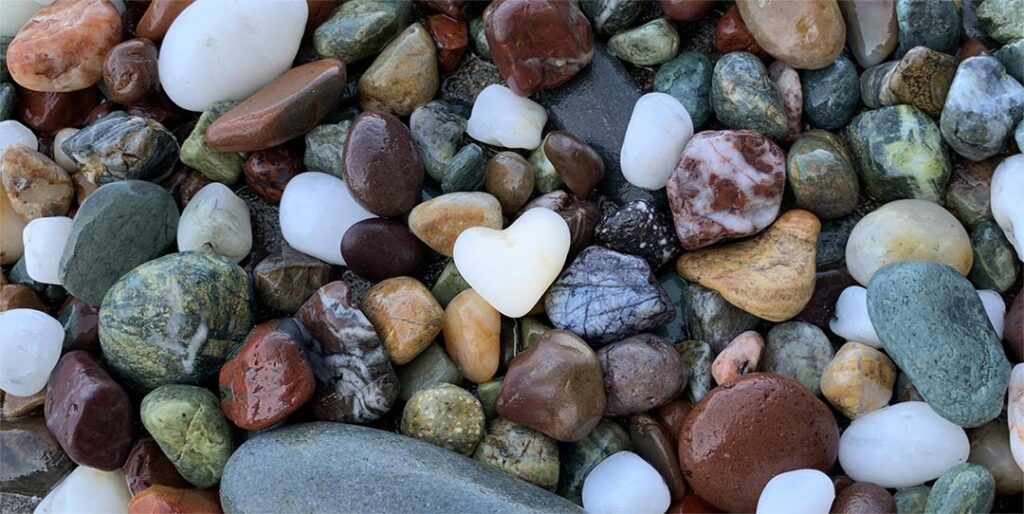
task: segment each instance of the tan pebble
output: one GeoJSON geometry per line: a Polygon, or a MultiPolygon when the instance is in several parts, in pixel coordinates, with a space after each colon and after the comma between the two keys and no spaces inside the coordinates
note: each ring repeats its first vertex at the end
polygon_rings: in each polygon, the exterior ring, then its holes
{"type": "Polygon", "coordinates": [[[472,289],[467,289],[456,296],[445,309],[444,316],[443,331],[446,351],[458,367],[463,376],[469,380],[478,384],[491,380],[496,372],[500,361],[500,342],[501,314],[472,289]]]}
{"type": "Polygon", "coordinates": [[[717,384],[723,384],[745,374],[757,371],[758,365],[765,348],[765,342],[762,336],[756,331],[747,331],[740,334],[730,341],[712,363],[712,374],[717,384]]]}
{"type": "Polygon", "coordinates": [[[425,286],[417,280],[409,277],[395,277],[379,282],[368,290],[362,299],[360,308],[374,327],[393,363],[399,365],[408,363],[427,347],[440,332],[442,327],[443,311],[437,301],[425,286]]]}
{"type": "Polygon", "coordinates": [[[878,409],[887,405],[892,395],[897,373],[895,365],[885,354],[867,345],[857,342],[847,342],[838,351],[833,359],[825,367],[820,382],[822,393],[831,404],[851,420],[878,409]]]}

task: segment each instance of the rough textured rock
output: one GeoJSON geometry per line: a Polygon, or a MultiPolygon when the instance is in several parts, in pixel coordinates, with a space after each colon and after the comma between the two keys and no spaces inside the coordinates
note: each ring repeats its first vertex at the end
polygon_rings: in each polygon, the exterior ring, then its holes
{"type": "Polygon", "coordinates": [[[711,99],[714,112],[723,125],[733,129],[745,129],[757,132],[776,140],[784,140],[789,132],[789,123],[782,97],[775,83],[771,80],[763,63],[753,54],[745,52],[732,52],[725,55],[716,62],[712,78],[711,99]]]}
{"type": "Polygon", "coordinates": [[[115,111],[93,122],[63,142],[62,151],[79,167],[79,171],[93,183],[99,185],[126,179],[157,180],[170,173],[176,161],[179,149],[175,136],[162,125],[153,119],[132,115],[122,111],[115,111]]]}
{"type": "Polygon", "coordinates": [[[657,270],[678,256],[681,250],[672,228],[665,216],[658,212],[655,206],[643,199],[628,203],[613,213],[604,216],[594,230],[595,243],[618,252],[636,255],[645,259],[653,270],[657,270]]]}
{"type": "Polygon", "coordinates": [[[992,56],[976,56],[961,62],[952,80],[940,118],[940,128],[944,139],[954,151],[973,161],[980,161],[1000,152],[1024,115],[1024,86],[1007,74],[1002,64],[992,56]]]}
{"type": "Polygon", "coordinates": [[[538,431],[498,418],[491,422],[487,432],[473,454],[474,459],[500,470],[512,476],[534,484],[545,489],[553,491],[558,483],[559,475],[559,450],[556,441],[538,431]]]}

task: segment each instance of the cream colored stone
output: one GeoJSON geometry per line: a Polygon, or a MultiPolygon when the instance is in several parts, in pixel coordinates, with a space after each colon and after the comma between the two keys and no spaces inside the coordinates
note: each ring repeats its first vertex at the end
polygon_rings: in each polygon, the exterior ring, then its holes
{"type": "Polygon", "coordinates": [[[857,342],[847,342],[839,350],[823,371],[820,383],[822,393],[831,404],[851,420],[878,409],[887,405],[891,397],[897,374],[895,365],[885,354],[867,345],[857,342]]]}
{"type": "Polygon", "coordinates": [[[846,27],[836,0],[737,0],[736,5],[747,28],[758,44],[770,55],[796,69],[819,69],[833,63],[843,50],[846,37],[846,27]]]}
{"type": "Polygon", "coordinates": [[[500,358],[500,340],[501,318],[500,313],[472,289],[467,289],[457,295],[449,304],[444,312],[443,332],[446,351],[466,379],[478,384],[491,380],[498,369],[500,358]]]}

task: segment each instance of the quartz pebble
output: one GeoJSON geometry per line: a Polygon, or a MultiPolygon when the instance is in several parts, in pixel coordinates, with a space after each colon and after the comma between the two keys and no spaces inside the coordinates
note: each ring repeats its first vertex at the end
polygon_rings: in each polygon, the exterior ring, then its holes
{"type": "Polygon", "coordinates": [[[855,58],[862,67],[866,68],[879,64],[895,50],[898,40],[898,32],[895,7],[895,0],[858,1],[838,1],[846,25],[847,44],[855,58]]]}
{"type": "Polygon", "coordinates": [[[627,127],[620,154],[620,165],[624,176],[631,184],[645,189],[656,190],[664,188],[678,162],[680,155],[693,135],[694,125],[686,108],[676,99],[666,93],[649,93],[639,98],[635,105],[627,127]]]}
{"type": "Polygon", "coordinates": [[[25,256],[26,269],[29,275],[33,280],[47,284],[61,285],[61,280],[59,275],[61,254],[72,228],[72,219],[63,216],[53,217],[37,218],[26,225],[22,234],[25,256]]]}
{"type": "Polygon", "coordinates": [[[991,197],[993,217],[1016,252],[1018,259],[1024,262],[1024,227],[1024,203],[1018,201],[1024,193],[1024,155],[1018,154],[1007,158],[997,167],[992,179],[991,197]]]}
{"type": "Polygon", "coordinates": [[[248,207],[245,202],[224,185],[219,183],[211,183],[194,195],[182,212],[177,229],[177,245],[179,251],[209,251],[238,262],[248,255],[252,247],[252,232],[248,207]]]}
{"type": "Polygon", "coordinates": [[[78,466],[65,479],[50,490],[35,509],[35,514],[108,514],[114,512],[127,512],[131,496],[126,485],[125,476],[122,470],[103,471],[86,466],[78,466]]]}
{"type": "Polygon", "coordinates": [[[831,478],[823,472],[813,469],[801,469],[782,473],[774,477],[767,483],[758,500],[756,514],[787,514],[797,512],[808,514],[828,514],[836,495],[831,478]]]}
{"type": "Polygon", "coordinates": [[[467,124],[467,132],[469,136],[481,142],[506,148],[514,148],[531,150],[540,146],[542,131],[547,121],[547,113],[543,107],[530,99],[517,96],[509,89],[501,85],[493,84],[484,88],[474,101],[471,115],[467,124]]]}
{"type": "Polygon", "coordinates": [[[893,387],[896,381],[897,369],[890,359],[883,353],[867,345],[857,342],[847,342],[837,351],[835,356],[823,370],[820,381],[821,392],[826,399],[849,419],[855,419],[887,405],[893,393],[893,387]]]}
{"type": "Polygon", "coordinates": [[[655,468],[631,451],[620,451],[605,459],[591,470],[584,483],[582,494],[582,503],[587,512],[598,514],[612,514],[622,512],[649,513],[661,513],[667,511],[671,501],[669,489],[655,468]]]}
{"type": "Polygon", "coordinates": [[[355,200],[345,182],[327,173],[307,172],[298,175],[289,182],[282,196],[280,208],[280,227],[285,239],[294,249],[335,265],[346,265],[340,250],[342,238],[350,227],[356,223],[375,216],[355,200]]]}
{"type": "Polygon", "coordinates": [[[20,308],[0,312],[0,367],[0,389],[10,394],[20,396],[33,396],[45,387],[51,371],[57,363],[60,356],[64,333],[63,328],[57,320],[42,312],[33,309],[20,308]]]}

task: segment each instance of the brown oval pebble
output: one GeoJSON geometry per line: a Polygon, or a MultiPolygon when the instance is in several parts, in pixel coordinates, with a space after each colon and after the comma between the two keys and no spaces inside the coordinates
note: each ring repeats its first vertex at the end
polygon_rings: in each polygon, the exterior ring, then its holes
{"type": "Polygon", "coordinates": [[[496,197],[501,205],[502,211],[506,216],[512,216],[529,200],[534,188],[534,176],[531,165],[525,158],[515,152],[504,151],[496,154],[486,163],[484,187],[486,191],[496,197]]]}
{"type": "Polygon", "coordinates": [[[135,36],[142,38],[147,38],[154,41],[161,40],[173,22],[194,0],[152,0],[136,27],[135,36]]]}
{"type": "Polygon", "coordinates": [[[424,170],[416,147],[409,130],[399,119],[381,110],[360,113],[353,121],[349,130],[344,149],[343,177],[355,199],[369,211],[384,217],[397,216],[410,210],[418,203],[424,178],[424,170]]]}
{"type": "Polygon", "coordinates": [[[190,485],[178,472],[171,461],[163,452],[153,438],[146,438],[138,441],[134,446],[123,467],[129,491],[133,496],[153,485],[161,485],[173,487],[186,487],[190,485]]]}
{"type": "Polygon", "coordinates": [[[663,405],[675,397],[686,383],[687,373],[679,354],[667,340],[654,335],[640,334],[606,346],[596,352],[604,373],[604,389],[607,400],[605,416],[616,416],[638,413],[663,405]]]}
{"type": "Polygon", "coordinates": [[[734,5],[725,12],[716,25],[715,34],[715,45],[721,55],[736,51],[744,51],[749,52],[763,60],[768,59],[769,55],[760,47],[746,27],[737,7],[734,5]]]}
{"type": "Polygon", "coordinates": [[[828,472],[837,458],[839,433],[835,417],[825,405],[796,381],[775,374],[753,373],[713,389],[694,409],[688,418],[680,438],[679,448],[681,465],[688,482],[697,494],[719,509],[731,512],[754,512],[761,492],[770,479],[783,472],[808,468],[828,472]]]}
{"type": "Polygon", "coordinates": [[[38,92],[18,87],[17,116],[23,123],[35,132],[50,135],[56,134],[61,129],[69,127],[80,127],[86,124],[93,109],[98,106],[101,99],[99,92],[96,88],[89,88],[68,93],[46,92],[38,92]]]}
{"type": "Polygon", "coordinates": [[[424,258],[421,244],[404,223],[382,218],[371,218],[357,223],[347,230],[341,242],[340,251],[349,269],[365,279],[375,282],[393,277],[414,275],[424,258]]]}
{"type": "Polygon", "coordinates": [[[674,20],[681,21],[694,21],[704,16],[711,8],[714,4],[714,0],[659,0],[659,3],[665,15],[674,20]]]}
{"type": "Polygon", "coordinates": [[[468,48],[469,40],[466,22],[443,14],[428,17],[427,28],[437,48],[439,65],[446,71],[450,71],[456,68],[468,48]]]}
{"type": "Polygon", "coordinates": [[[673,500],[681,500],[685,497],[687,488],[678,463],[677,448],[667,434],[667,430],[654,418],[645,414],[637,414],[630,417],[629,428],[630,438],[637,453],[657,470],[667,485],[673,500]]]}
{"type": "Polygon", "coordinates": [[[452,256],[455,243],[461,233],[470,227],[483,227],[498,230],[502,228],[501,208],[499,202],[492,195],[481,192],[456,192],[441,195],[416,206],[409,215],[408,221],[409,227],[413,234],[435,251],[446,256],[452,256]]]}
{"type": "Polygon", "coordinates": [[[577,254],[590,244],[595,230],[601,218],[601,213],[597,204],[592,201],[577,201],[558,211],[559,214],[568,225],[570,232],[570,249],[569,253],[572,257],[577,254]]]}
{"type": "Polygon", "coordinates": [[[604,172],[604,163],[599,154],[591,147],[581,140],[568,133],[560,131],[553,131],[544,138],[543,150],[545,155],[571,191],[578,197],[585,200],[603,176],[604,172]]]}
{"type": "Polygon", "coordinates": [[[263,199],[272,204],[279,204],[286,185],[294,176],[304,171],[304,166],[300,157],[297,153],[286,145],[279,145],[270,148],[253,152],[243,163],[243,173],[246,184],[263,199]]]}
{"type": "Polygon", "coordinates": [[[831,514],[886,514],[898,512],[892,495],[884,488],[875,484],[866,482],[856,482],[840,490],[831,507],[831,514]]]}
{"type": "Polygon", "coordinates": [[[222,512],[219,499],[219,493],[215,490],[203,490],[191,488],[174,488],[161,485],[154,485],[135,495],[128,504],[128,514],[218,514],[222,512]]]}
{"type": "Polygon", "coordinates": [[[24,285],[16,284],[5,284],[0,289],[0,312],[16,309],[32,309],[44,312],[48,312],[46,306],[35,292],[30,288],[24,285]]]}
{"type": "Polygon", "coordinates": [[[107,53],[103,70],[103,79],[112,100],[122,104],[135,104],[148,99],[160,91],[160,85],[157,62],[158,50],[151,40],[139,38],[122,42],[115,46],[107,53]]]}

